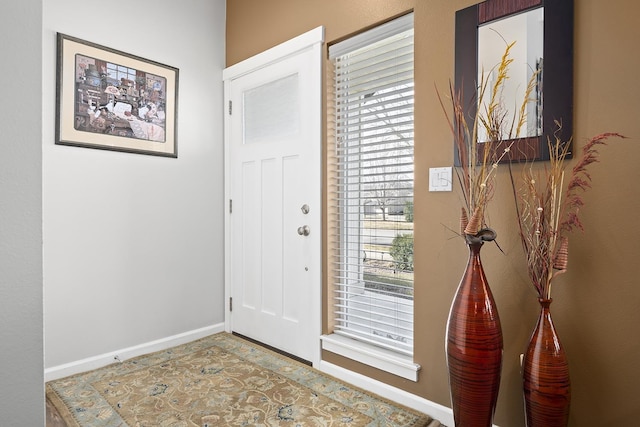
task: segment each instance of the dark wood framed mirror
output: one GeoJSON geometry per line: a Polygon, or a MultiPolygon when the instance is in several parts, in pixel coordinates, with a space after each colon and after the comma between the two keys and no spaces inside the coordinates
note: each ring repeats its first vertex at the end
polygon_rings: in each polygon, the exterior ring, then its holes
{"type": "MultiPolygon", "coordinates": [[[[479,59],[478,52],[482,49],[479,44],[479,30],[482,26],[514,18],[531,11],[536,12],[542,21],[540,25],[543,38],[538,67],[541,67],[538,99],[535,116],[535,131],[515,139],[508,156],[504,160],[521,161],[549,160],[548,140],[555,141],[555,133],[565,142],[570,141],[573,131],[573,0],[487,0],[456,12],[455,26],[455,89],[463,94],[462,102],[468,117],[474,117],[477,107],[477,86],[479,78],[479,59]],[[556,122],[561,122],[562,127],[559,133],[556,122]]],[[[507,42],[515,41],[522,44],[524,40],[508,40],[500,47],[503,53],[507,42]]],[[[536,68],[535,64],[528,63],[529,68],[536,68]]]]}

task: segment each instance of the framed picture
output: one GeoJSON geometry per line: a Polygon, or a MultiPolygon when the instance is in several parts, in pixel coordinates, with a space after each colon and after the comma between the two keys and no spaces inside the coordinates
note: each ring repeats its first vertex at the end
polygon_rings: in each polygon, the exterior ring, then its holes
{"type": "Polygon", "coordinates": [[[178,69],[149,60],[58,33],[57,41],[56,144],[171,157],[177,157],[177,125],[178,69]]]}

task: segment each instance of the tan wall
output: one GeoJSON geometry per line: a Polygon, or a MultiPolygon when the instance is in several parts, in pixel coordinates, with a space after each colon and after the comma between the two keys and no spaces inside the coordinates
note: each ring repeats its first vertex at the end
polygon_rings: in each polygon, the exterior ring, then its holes
{"type": "MultiPolygon", "coordinates": [[[[587,232],[572,235],[569,271],[556,282],[552,311],[557,328],[570,360],[573,391],[570,427],[605,425],[635,426],[640,413],[636,389],[640,381],[640,286],[636,269],[640,229],[631,223],[640,208],[640,144],[640,85],[636,82],[640,63],[637,47],[640,31],[636,21],[640,6],[635,0],[593,0],[575,2],[575,141],[579,148],[589,136],[605,131],[617,131],[631,138],[602,148],[601,163],[591,166],[594,186],[585,196],[586,205],[581,215],[587,232]]],[[[415,134],[416,187],[415,192],[415,254],[417,261],[415,276],[415,361],[423,366],[419,382],[413,383],[357,364],[325,352],[324,359],[381,380],[441,404],[450,406],[444,349],[445,330],[449,306],[467,259],[466,246],[448,230],[458,228],[459,192],[428,193],[428,168],[452,165],[453,157],[451,138],[435,94],[434,85],[445,91],[453,73],[454,11],[472,4],[471,0],[227,0],[227,67],[322,24],[329,43],[411,9],[415,10],[416,75],[415,134]]],[[[505,170],[500,168],[497,193],[490,209],[490,224],[497,229],[503,254],[492,244],[483,248],[483,263],[500,312],[505,344],[501,387],[495,422],[504,427],[524,426],[519,361],[537,317],[537,300],[526,276],[520,243],[516,235],[513,203],[505,170]]]]}

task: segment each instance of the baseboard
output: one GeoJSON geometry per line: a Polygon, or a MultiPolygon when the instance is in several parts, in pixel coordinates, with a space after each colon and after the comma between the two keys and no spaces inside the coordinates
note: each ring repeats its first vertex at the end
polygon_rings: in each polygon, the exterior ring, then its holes
{"type": "Polygon", "coordinates": [[[379,381],[328,362],[322,361],[318,369],[326,373],[363,389],[368,390],[385,398],[401,404],[426,414],[439,421],[446,426],[454,426],[453,413],[451,409],[408,392],[379,381]]]}
{"type": "Polygon", "coordinates": [[[363,389],[368,390],[385,398],[402,404],[413,409],[426,414],[437,420],[442,424],[446,426],[454,426],[453,413],[452,409],[387,384],[376,380],[325,361],[321,361],[318,367],[319,370],[363,389]]]}
{"type": "Polygon", "coordinates": [[[44,372],[45,381],[49,381],[58,379],[99,368],[120,361],[166,349],[193,341],[217,333],[224,331],[224,323],[218,324],[194,330],[127,348],[122,349],[53,367],[46,368],[44,372]]]}

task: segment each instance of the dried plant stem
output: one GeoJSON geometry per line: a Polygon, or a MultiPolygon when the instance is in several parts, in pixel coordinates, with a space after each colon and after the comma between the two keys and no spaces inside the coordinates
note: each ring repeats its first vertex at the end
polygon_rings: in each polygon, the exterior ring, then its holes
{"type": "Polygon", "coordinates": [[[463,215],[465,226],[461,234],[471,236],[479,236],[487,226],[485,217],[487,207],[494,194],[494,182],[498,166],[507,156],[526,121],[526,105],[532,101],[531,94],[535,90],[538,71],[534,72],[527,85],[522,103],[511,119],[507,110],[504,106],[503,89],[508,77],[509,66],[513,63],[510,53],[516,42],[508,43],[499,63],[490,71],[496,75],[495,81],[490,85],[487,75],[483,71],[477,86],[476,97],[472,102],[478,106],[473,109],[475,113],[473,117],[466,117],[463,103],[462,88],[454,89],[450,82],[449,87],[451,107],[450,113],[436,87],[438,99],[447,119],[459,157],[460,167],[455,170],[461,185],[464,202],[463,215]],[[487,141],[478,141],[478,133],[481,128],[487,136],[487,141]],[[500,152],[499,147],[503,144],[507,145],[500,152]],[[487,97],[489,102],[483,102],[487,97]]]}
{"type": "Polygon", "coordinates": [[[533,166],[529,163],[523,170],[521,185],[517,186],[512,167],[509,168],[513,192],[516,203],[516,213],[518,217],[519,232],[526,257],[529,276],[540,298],[550,299],[553,279],[567,270],[568,260],[568,238],[566,234],[574,228],[583,228],[578,215],[579,209],[584,203],[578,192],[590,188],[591,177],[586,170],[588,165],[597,161],[598,153],[594,146],[605,144],[607,139],[611,137],[625,138],[618,133],[604,133],[590,139],[585,145],[572,170],[565,188],[565,162],[569,152],[570,142],[561,141],[558,136],[561,127],[561,123],[556,123],[558,131],[554,136],[554,141],[548,140],[550,159],[549,164],[544,169],[544,179],[533,172],[533,166]]]}

